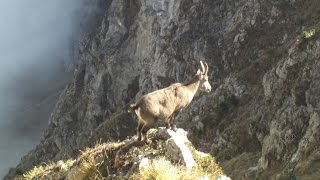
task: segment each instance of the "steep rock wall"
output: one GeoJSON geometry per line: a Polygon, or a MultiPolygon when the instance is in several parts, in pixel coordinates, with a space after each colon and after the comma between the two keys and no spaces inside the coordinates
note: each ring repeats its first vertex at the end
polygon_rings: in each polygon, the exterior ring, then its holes
{"type": "Polygon", "coordinates": [[[318,101],[319,55],[319,37],[306,38],[302,37],[302,32],[318,23],[320,13],[316,9],[320,3],[315,0],[306,1],[298,0],[275,1],[241,0],[234,1],[226,0],[213,1],[209,0],[138,0],[118,0],[111,2],[99,27],[93,32],[83,37],[80,43],[81,60],[74,73],[74,78],[61,95],[54,111],[51,116],[49,126],[41,143],[23,159],[18,168],[23,171],[43,161],[72,157],[86,146],[92,144],[91,136],[99,138],[95,134],[108,134],[110,127],[116,129],[115,133],[104,137],[102,140],[121,139],[134,134],[135,120],[122,111],[128,103],[143,94],[168,85],[176,81],[185,82],[193,76],[199,65],[199,60],[206,61],[209,65],[209,78],[214,87],[214,91],[207,95],[198,94],[189,108],[179,115],[177,126],[193,130],[192,138],[199,147],[210,152],[226,165],[227,175],[236,176],[228,167],[228,162],[244,153],[254,154],[254,158],[248,163],[248,167],[257,166],[253,173],[248,169],[243,169],[242,176],[269,176],[283,172],[295,173],[295,167],[303,160],[319,153],[318,135],[319,129],[318,101]],[[120,112],[123,123],[104,125],[120,112]],[[267,171],[275,167],[278,169],[267,171]]]}

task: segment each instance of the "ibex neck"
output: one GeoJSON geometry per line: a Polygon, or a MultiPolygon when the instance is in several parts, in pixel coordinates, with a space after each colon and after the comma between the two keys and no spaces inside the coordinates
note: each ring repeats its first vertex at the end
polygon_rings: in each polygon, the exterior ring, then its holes
{"type": "Polygon", "coordinates": [[[200,78],[199,75],[195,75],[192,80],[188,83],[187,82],[186,86],[191,92],[195,94],[197,91],[199,87],[200,82],[200,78]]]}

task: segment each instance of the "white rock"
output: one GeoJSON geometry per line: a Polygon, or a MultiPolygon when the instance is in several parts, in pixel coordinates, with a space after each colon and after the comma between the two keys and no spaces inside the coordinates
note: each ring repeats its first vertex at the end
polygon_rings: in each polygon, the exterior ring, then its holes
{"type": "Polygon", "coordinates": [[[144,158],[140,161],[139,168],[140,169],[141,169],[149,165],[150,163],[149,159],[148,158],[144,158]]]}
{"type": "Polygon", "coordinates": [[[220,177],[219,176],[217,180],[230,180],[232,179],[226,176],[222,175],[220,177]]]}
{"type": "Polygon", "coordinates": [[[175,161],[183,160],[184,161],[187,168],[188,169],[193,169],[191,168],[197,165],[193,157],[190,148],[186,145],[190,143],[188,139],[187,138],[187,132],[182,129],[178,128],[177,132],[171,131],[173,130],[168,130],[168,132],[171,136],[171,138],[166,141],[167,155],[175,161]]]}

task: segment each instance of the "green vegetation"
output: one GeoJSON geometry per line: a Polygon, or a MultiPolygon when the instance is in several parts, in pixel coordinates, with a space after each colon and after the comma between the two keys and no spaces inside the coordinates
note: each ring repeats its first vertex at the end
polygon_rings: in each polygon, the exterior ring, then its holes
{"type": "Polygon", "coordinates": [[[316,31],[315,29],[312,29],[308,31],[303,31],[303,37],[306,39],[310,38],[315,35],[316,31]]]}
{"type": "Polygon", "coordinates": [[[303,31],[302,35],[304,39],[310,39],[314,37],[319,37],[320,35],[320,27],[316,26],[314,26],[307,29],[308,30],[303,31]]]}
{"type": "Polygon", "coordinates": [[[310,29],[312,30],[305,31],[304,30],[302,34],[304,39],[308,39],[312,37],[316,34],[316,29],[310,29]]]}
{"type": "Polygon", "coordinates": [[[194,148],[192,151],[192,154],[195,160],[198,165],[195,169],[197,170],[195,170],[199,175],[211,177],[208,179],[214,179],[218,177],[223,174],[223,172],[221,168],[215,161],[214,157],[213,157],[209,154],[204,154],[206,155],[202,156],[199,154],[197,152],[194,148]]]}

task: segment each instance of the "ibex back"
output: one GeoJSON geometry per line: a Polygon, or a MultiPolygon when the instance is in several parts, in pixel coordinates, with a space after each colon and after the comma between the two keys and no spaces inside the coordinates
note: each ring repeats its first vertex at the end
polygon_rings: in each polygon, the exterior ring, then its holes
{"type": "Polygon", "coordinates": [[[208,93],[211,91],[211,86],[208,80],[208,67],[207,63],[203,64],[200,60],[201,70],[199,69],[191,81],[185,84],[179,83],[172,84],[168,87],[149,93],[141,97],[135,104],[131,104],[130,107],[129,112],[135,112],[138,118],[137,137],[137,141],[145,141],[147,131],[153,126],[155,122],[159,119],[165,120],[167,130],[169,128],[176,131],[175,118],[180,111],[184,108],[190,104],[194,96],[198,90],[204,91],[208,93]]]}

